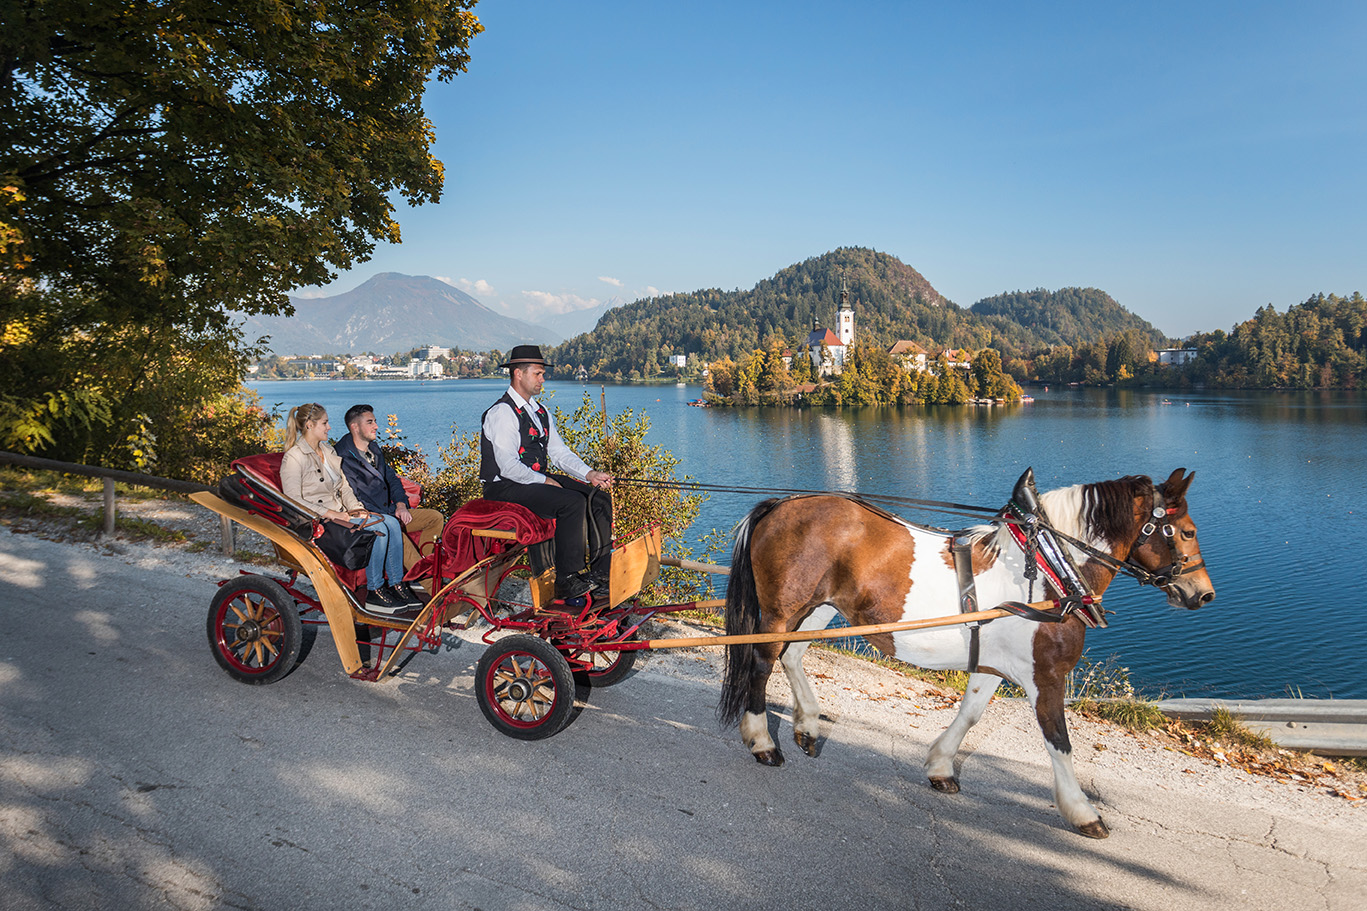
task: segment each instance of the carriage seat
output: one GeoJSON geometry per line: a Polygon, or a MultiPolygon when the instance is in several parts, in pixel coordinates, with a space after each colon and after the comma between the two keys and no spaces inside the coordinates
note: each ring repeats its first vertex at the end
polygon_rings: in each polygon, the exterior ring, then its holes
{"type": "MultiPolygon", "coordinates": [[[[282,452],[271,452],[243,457],[230,463],[237,475],[223,479],[219,486],[221,497],[253,513],[287,529],[306,541],[312,541],[316,517],[283,494],[280,472],[283,456],[282,452]]],[[[365,569],[353,570],[330,563],[342,585],[354,589],[364,588],[366,579],[365,569]]],[[[281,548],[276,547],[277,557],[289,566],[294,562],[281,548]]]]}
{"type": "Polygon", "coordinates": [[[481,499],[466,501],[450,518],[443,529],[437,554],[426,556],[412,567],[406,574],[408,578],[419,578],[419,572],[431,575],[439,574],[444,579],[455,578],[480,561],[516,546],[526,546],[535,575],[551,565],[550,550],[556,527],[556,519],[540,517],[519,504],[481,499]]]}

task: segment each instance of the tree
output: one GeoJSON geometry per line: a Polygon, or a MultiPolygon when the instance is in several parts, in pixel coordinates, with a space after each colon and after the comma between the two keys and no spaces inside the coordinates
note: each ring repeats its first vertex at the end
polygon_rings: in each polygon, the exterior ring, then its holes
{"type": "Polygon", "coordinates": [[[85,299],[93,316],[222,325],[226,308],[273,313],[288,309],[288,289],[322,282],[370,255],[376,240],[399,241],[390,194],[415,204],[439,199],[443,167],[429,152],[434,133],[420,103],[429,76],[445,81],[466,68],[468,41],[483,28],[469,10],[474,0],[341,0],[323,5],[274,0],[248,5],[208,0],[19,0],[7,3],[0,27],[0,186],[13,186],[26,197],[6,221],[24,237],[28,275],[52,289],[70,291],[85,299]]]}
{"type": "Polygon", "coordinates": [[[428,78],[449,79],[468,64],[467,42],[482,29],[467,0],[343,0],[325,5],[271,0],[245,5],[208,0],[8,0],[0,13],[0,434],[9,445],[59,458],[200,477],[212,474],[215,455],[263,443],[260,412],[240,391],[251,348],[229,322],[231,311],[276,313],[288,309],[288,289],[322,282],[370,255],[376,240],[399,241],[391,195],[415,204],[439,198],[443,165],[429,154],[433,135],[420,103],[428,78]],[[207,446],[182,445],[181,433],[220,433],[226,437],[207,446]],[[232,419],[195,425],[196,416],[208,411],[232,419]]]}

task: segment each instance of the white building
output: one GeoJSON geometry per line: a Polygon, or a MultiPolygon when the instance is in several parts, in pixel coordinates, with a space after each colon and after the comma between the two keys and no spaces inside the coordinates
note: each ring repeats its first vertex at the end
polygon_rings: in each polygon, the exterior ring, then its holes
{"type": "Polygon", "coordinates": [[[681,369],[686,368],[687,364],[687,354],[678,354],[669,356],[668,361],[670,365],[677,367],[681,369]]]}
{"type": "Polygon", "coordinates": [[[1162,349],[1157,352],[1159,363],[1163,365],[1180,366],[1193,361],[1197,356],[1198,352],[1194,349],[1162,349]]]}

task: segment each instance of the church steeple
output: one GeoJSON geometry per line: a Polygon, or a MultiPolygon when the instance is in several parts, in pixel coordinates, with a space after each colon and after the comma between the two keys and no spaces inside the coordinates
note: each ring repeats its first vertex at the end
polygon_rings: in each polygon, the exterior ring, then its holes
{"type": "Polygon", "coordinates": [[[838,312],[837,327],[837,335],[842,344],[848,347],[853,345],[855,332],[853,308],[850,302],[850,295],[847,281],[842,271],[842,285],[840,297],[840,308],[838,312]]]}

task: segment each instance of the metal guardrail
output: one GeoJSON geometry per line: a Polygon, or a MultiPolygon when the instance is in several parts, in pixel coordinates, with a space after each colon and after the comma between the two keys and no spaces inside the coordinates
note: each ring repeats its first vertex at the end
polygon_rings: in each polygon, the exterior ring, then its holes
{"type": "MultiPolygon", "coordinates": [[[[24,467],[99,478],[103,480],[103,536],[113,536],[116,524],[115,482],[127,484],[182,493],[210,492],[217,493],[215,489],[198,483],[136,473],[127,471],[60,461],[0,451],[0,463],[24,467]]],[[[234,534],[232,522],[225,517],[220,517],[221,550],[230,557],[234,551],[234,534]]]]}
{"type": "Polygon", "coordinates": [[[1367,700],[1345,699],[1234,699],[1182,698],[1158,701],[1155,706],[1169,716],[1187,720],[1211,720],[1216,708],[1224,708],[1252,732],[1266,735],[1281,747],[1337,756],[1367,756],[1367,700]]]}

